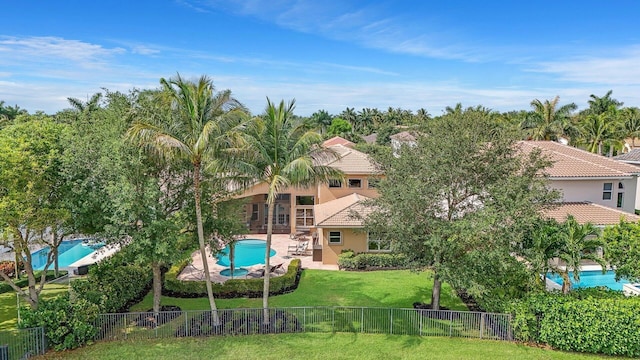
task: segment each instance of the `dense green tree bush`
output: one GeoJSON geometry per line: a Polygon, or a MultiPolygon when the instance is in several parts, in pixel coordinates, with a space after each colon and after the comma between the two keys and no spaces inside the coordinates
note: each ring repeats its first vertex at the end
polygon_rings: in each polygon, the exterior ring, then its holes
{"type": "Polygon", "coordinates": [[[21,309],[22,318],[19,324],[20,328],[44,327],[47,340],[49,345],[57,351],[73,349],[89,343],[94,340],[97,334],[97,329],[94,324],[100,311],[98,306],[83,299],[76,299],[71,302],[67,294],[50,299],[42,299],[37,310],[33,310],[29,307],[25,307],[21,309]]]}

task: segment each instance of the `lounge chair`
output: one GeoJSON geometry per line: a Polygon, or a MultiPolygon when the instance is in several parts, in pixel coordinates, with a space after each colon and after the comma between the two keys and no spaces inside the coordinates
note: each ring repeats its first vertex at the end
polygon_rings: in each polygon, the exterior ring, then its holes
{"type": "Polygon", "coordinates": [[[284,264],[285,263],[281,263],[277,265],[271,267],[270,272],[270,274],[275,274],[279,271],[277,270],[284,270],[283,266],[284,264]]]}
{"type": "Polygon", "coordinates": [[[306,253],[308,248],[309,240],[300,242],[296,250],[293,254],[296,255],[306,255],[306,253]]]}
{"type": "Polygon", "coordinates": [[[265,269],[264,268],[254,271],[250,272],[245,276],[248,278],[260,278],[264,277],[265,273],[265,269]]]}

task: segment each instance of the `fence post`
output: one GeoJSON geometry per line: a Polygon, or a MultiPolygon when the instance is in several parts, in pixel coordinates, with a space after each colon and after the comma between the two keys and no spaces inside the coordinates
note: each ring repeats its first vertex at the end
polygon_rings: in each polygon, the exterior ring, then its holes
{"type": "Polygon", "coordinates": [[[44,354],[46,351],[46,342],[45,331],[44,327],[40,327],[41,343],[42,348],[40,354],[44,354]]]}
{"type": "Polygon", "coordinates": [[[332,332],[335,332],[335,309],[337,308],[333,307],[332,308],[332,332]]]}
{"type": "Polygon", "coordinates": [[[453,313],[451,310],[449,313],[450,328],[449,335],[451,338],[452,334],[453,317],[453,313]]]}
{"type": "Polygon", "coordinates": [[[393,334],[393,309],[390,309],[390,334],[393,334]]]}
{"type": "Polygon", "coordinates": [[[303,307],[303,332],[306,333],[306,307],[303,307]]]}
{"type": "Polygon", "coordinates": [[[364,332],[364,307],[362,307],[361,310],[361,333],[364,332]]]}
{"type": "Polygon", "coordinates": [[[483,337],[483,333],[485,325],[485,318],[486,314],[482,313],[480,313],[481,318],[480,325],[480,333],[479,335],[481,340],[483,337]]]}
{"type": "Polygon", "coordinates": [[[419,336],[422,336],[423,322],[424,315],[423,310],[419,309],[417,310],[420,317],[419,328],[419,336]]]}

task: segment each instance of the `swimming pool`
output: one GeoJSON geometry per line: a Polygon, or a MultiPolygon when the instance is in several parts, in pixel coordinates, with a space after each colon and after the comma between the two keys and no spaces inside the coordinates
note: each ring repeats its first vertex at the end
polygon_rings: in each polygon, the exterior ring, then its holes
{"type": "MultiPolygon", "coordinates": [[[[96,250],[104,246],[104,243],[87,243],[85,244],[83,239],[77,239],[75,240],[68,240],[61,243],[58,248],[58,263],[61,268],[67,267],[86,256],[91,254],[96,250]]],[[[50,251],[50,247],[46,247],[31,254],[32,256],[32,262],[34,270],[43,270],[46,264],[48,255],[50,251]]],[[[52,263],[48,269],[52,269],[54,265],[52,263]]]]}
{"type": "MultiPolygon", "coordinates": [[[[577,284],[573,278],[573,272],[569,273],[573,288],[579,288],[604,286],[614,290],[623,290],[623,285],[629,282],[626,280],[622,279],[618,282],[615,281],[615,271],[610,270],[603,274],[599,269],[595,271],[581,271],[580,276],[580,282],[577,284]]],[[[562,278],[558,275],[554,274],[547,274],[547,278],[562,286],[563,282],[562,278]]]]}
{"type": "MultiPolygon", "coordinates": [[[[264,264],[266,247],[266,241],[257,239],[244,239],[236,242],[235,249],[235,267],[250,266],[260,264],[264,264]]],[[[226,246],[217,256],[218,259],[217,264],[224,266],[230,266],[229,255],[229,246],[226,246]]],[[[275,250],[271,249],[270,254],[271,257],[277,254],[275,250]]]]}

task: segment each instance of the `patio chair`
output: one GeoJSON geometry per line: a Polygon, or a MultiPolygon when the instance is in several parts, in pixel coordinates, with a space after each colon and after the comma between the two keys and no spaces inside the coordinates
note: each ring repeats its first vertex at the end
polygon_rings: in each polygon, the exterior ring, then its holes
{"type": "Polygon", "coordinates": [[[284,268],[283,267],[284,263],[281,263],[277,265],[271,267],[270,272],[272,274],[277,274],[278,270],[282,270],[283,272],[284,268]]]}
{"type": "Polygon", "coordinates": [[[300,243],[299,242],[294,240],[291,244],[288,245],[287,252],[288,255],[295,255],[300,245],[300,243]]]}
{"type": "Polygon", "coordinates": [[[260,278],[264,277],[265,273],[265,269],[264,268],[254,271],[250,272],[245,276],[248,278],[260,278]]]}
{"type": "Polygon", "coordinates": [[[308,248],[309,240],[300,242],[295,252],[294,251],[294,255],[298,255],[302,256],[307,254],[306,253],[308,248]]]}

